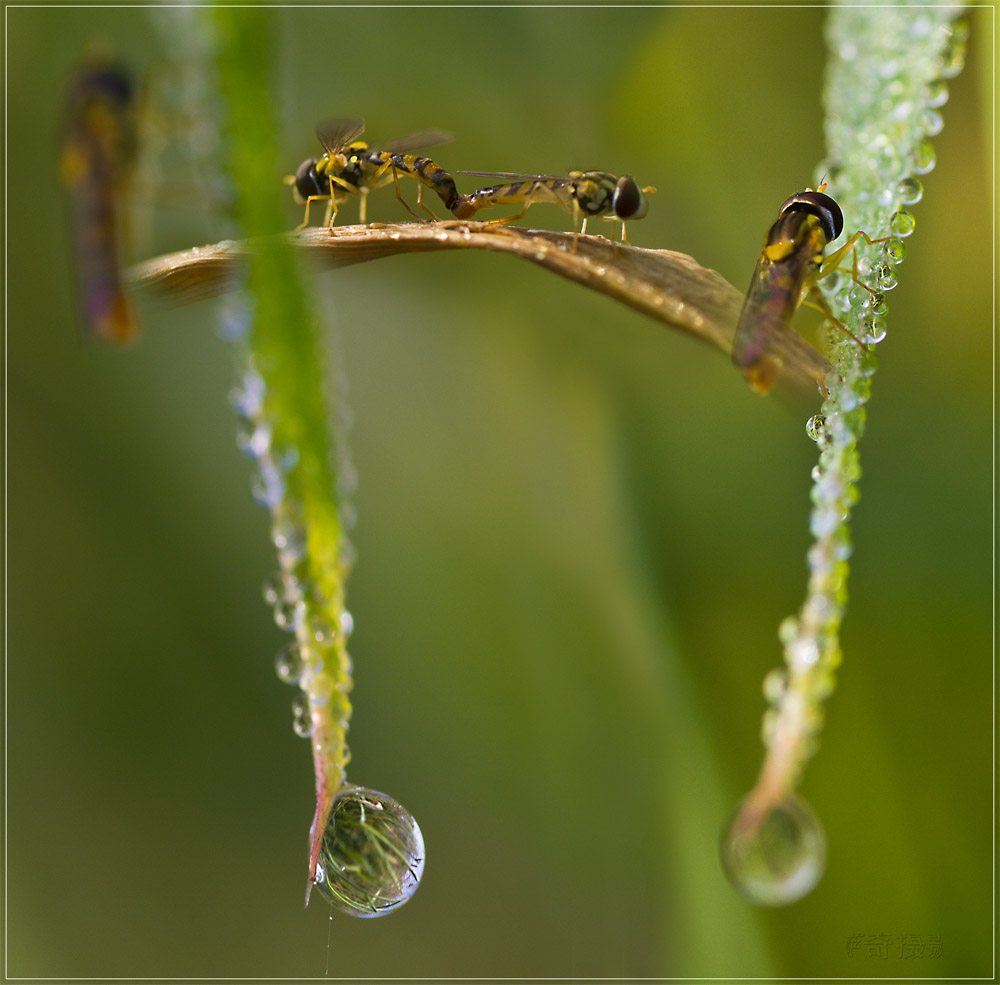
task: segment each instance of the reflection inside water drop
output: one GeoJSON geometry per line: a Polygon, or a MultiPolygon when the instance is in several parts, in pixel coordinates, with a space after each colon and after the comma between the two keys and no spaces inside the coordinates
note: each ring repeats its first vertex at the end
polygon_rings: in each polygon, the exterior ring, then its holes
{"type": "Polygon", "coordinates": [[[320,861],[316,871],[316,887],[337,908],[350,915],[360,917],[377,917],[393,911],[412,897],[419,885],[424,865],[424,844],[420,829],[412,815],[400,804],[385,794],[365,788],[347,787],[337,796],[323,840],[320,861]]]}
{"type": "Polygon", "coordinates": [[[723,837],[720,847],[721,860],[728,879],[745,898],[756,905],[781,906],[797,901],[809,893],[819,881],[825,868],[826,850],[825,836],[817,819],[805,802],[794,794],[788,794],[763,816],[754,807],[752,797],[746,799],[723,837]]]}

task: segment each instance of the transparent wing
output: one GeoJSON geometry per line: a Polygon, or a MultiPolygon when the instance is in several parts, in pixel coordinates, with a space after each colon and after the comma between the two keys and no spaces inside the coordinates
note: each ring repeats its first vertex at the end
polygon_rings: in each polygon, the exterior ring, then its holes
{"type": "Polygon", "coordinates": [[[395,140],[379,144],[377,149],[389,153],[402,153],[422,148],[434,146],[449,142],[454,139],[452,134],[442,130],[434,129],[428,129],[415,132],[395,140]]]}
{"type": "Polygon", "coordinates": [[[365,122],[363,118],[329,118],[317,125],[316,132],[317,137],[326,152],[332,154],[339,152],[342,148],[358,138],[365,131],[365,122]]]}
{"type": "Polygon", "coordinates": [[[743,307],[734,339],[732,359],[755,389],[765,393],[779,376],[797,382],[820,381],[828,368],[827,360],[818,350],[794,331],[788,322],[796,310],[801,281],[798,270],[784,264],[776,265],[762,257],[756,268],[748,295],[743,307]]]}
{"type": "Polygon", "coordinates": [[[528,181],[532,180],[549,181],[566,180],[566,175],[558,176],[520,173],[485,171],[460,170],[454,173],[471,176],[488,177],[516,180],[528,181]]]}

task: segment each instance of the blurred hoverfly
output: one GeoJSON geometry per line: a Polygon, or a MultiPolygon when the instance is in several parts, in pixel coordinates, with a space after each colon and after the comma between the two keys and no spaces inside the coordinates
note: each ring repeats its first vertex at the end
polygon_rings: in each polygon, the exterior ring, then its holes
{"type": "Polygon", "coordinates": [[[90,56],[71,81],[67,91],[65,133],[60,162],[61,179],[70,191],[78,277],[85,324],[89,333],[100,339],[121,343],[133,338],[136,329],[133,315],[123,290],[120,274],[121,256],[127,241],[127,205],[136,152],[134,84],[125,70],[104,53],[90,56]]]}

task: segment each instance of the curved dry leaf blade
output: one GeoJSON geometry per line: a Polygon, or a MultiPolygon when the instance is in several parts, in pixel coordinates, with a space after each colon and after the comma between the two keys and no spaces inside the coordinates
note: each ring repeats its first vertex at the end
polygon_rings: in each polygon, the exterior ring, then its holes
{"type": "MultiPolygon", "coordinates": [[[[308,254],[319,267],[333,268],[404,253],[464,249],[476,249],[513,254],[618,300],[668,326],[695,337],[728,354],[745,297],[716,272],[703,267],[688,255],[667,250],[649,250],[613,242],[603,237],[527,229],[494,223],[447,220],[439,222],[359,225],[333,228],[305,228],[279,237],[290,248],[308,254]]],[[[129,272],[132,283],[177,303],[187,303],[223,293],[239,285],[245,257],[254,249],[253,241],[225,242],[163,256],[138,265],[129,272]]],[[[781,378],[798,383],[816,382],[828,366],[822,355],[783,323],[775,320],[768,328],[774,339],[769,348],[781,378]]]]}

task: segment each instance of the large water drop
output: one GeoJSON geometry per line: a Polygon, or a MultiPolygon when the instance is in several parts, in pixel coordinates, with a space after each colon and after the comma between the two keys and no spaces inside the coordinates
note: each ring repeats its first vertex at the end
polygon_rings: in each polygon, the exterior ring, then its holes
{"type": "Polygon", "coordinates": [[[825,868],[826,850],[825,836],[815,815],[802,799],[789,793],[765,813],[755,809],[751,798],[744,801],[724,836],[720,847],[722,864],[730,882],[749,902],[764,906],[782,906],[797,901],[809,893],[819,881],[825,868]]]}
{"type": "Polygon", "coordinates": [[[424,865],[424,844],[420,829],[412,815],[400,804],[385,794],[366,788],[348,787],[337,796],[324,837],[315,883],[317,889],[341,911],[356,917],[378,917],[393,911],[412,897],[419,885],[424,865]]]}

